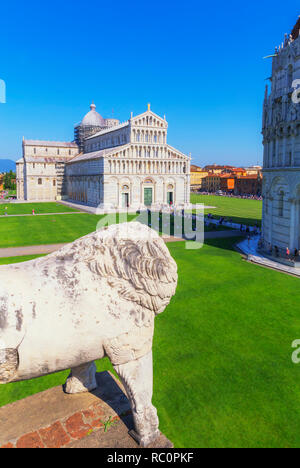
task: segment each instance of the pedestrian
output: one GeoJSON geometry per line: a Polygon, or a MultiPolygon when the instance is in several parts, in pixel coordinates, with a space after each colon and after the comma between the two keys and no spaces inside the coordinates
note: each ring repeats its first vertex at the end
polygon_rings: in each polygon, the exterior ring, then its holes
{"type": "Polygon", "coordinates": [[[250,236],[249,234],[247,238],[248,242],[248,247],[250,247],[250,236]]]}
{"type": "Polygon", "coordinates": [[[290,252],[289,247],[286,247],[286,256],[288,260],[290,257],[290,252]]]}
{"type": "Polygon", "coordinates": [[[278,257],[279,257],[279,251],[278,246],[275,246],[274,248],[275,252],[275,256],[278,257]]]}
{"type": "Polygon", "coordinates": [[[32,209],[32,215],[35,215],[35,211],[36,210],[32,209]]]}

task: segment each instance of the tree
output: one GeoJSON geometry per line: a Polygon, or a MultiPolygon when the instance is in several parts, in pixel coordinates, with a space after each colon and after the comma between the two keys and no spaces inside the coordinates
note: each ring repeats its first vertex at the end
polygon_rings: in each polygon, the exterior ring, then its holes
{"type": "Polygon", "coordinates": [[[7,173],[5,173],[3,181],[4,187],[4,189],[9,190],[15,190],[16,188],[16,184],[15,182],[16,178],[16,174],[11,170],[7,173]]]}

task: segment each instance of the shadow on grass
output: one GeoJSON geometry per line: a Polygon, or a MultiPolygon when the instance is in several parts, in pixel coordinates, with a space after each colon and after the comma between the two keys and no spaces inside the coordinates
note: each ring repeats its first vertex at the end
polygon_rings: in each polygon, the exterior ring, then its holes
{"type": "Polygon", "coordinates": [[[214,247],[224,250],[236,251],[235,246],[235,245],[240,242],[245,238],[243,236],[239,237],[225,238],[205,239],[204,245],[208,245],[214,247]]]}
{"type": "MultiPolygon", "coordinates": [[[[261,227],[261,220],[254,218],[247,218],[231,216],[225,216],[225,217],[228,221],[229,219],[232,220],[233,223],[242,224],[252,226],[258,225],[256,226],[261,227]]],[[[212,214],[214,219],[220,219],[222,216],[224,219],[224,216],[214,214],[213,210],[205,210],[205,216],[209,213],[211,213],[212,214]]]]}

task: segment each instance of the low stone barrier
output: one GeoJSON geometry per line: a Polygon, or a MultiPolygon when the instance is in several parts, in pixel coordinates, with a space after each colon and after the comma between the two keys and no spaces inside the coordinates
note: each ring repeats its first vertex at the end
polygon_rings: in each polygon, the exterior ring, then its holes
{"type": "MultiPolygon", "coordinates": [[[[96,373],[98,388],[92,392],[70,395],[64,393],[63,388],[59,386],[31,396],[0,408],[0,448],[66,448],[81,445],[85,447],[94,446],[96,433],[98,446],[113,447],[138,447],[137,443],[130,436],[128,432],[134,428],[130,404],[125,394],[122,384],[109,372],[96,373]],[[116,425],[118,435],[112,429],[116,425]],[[93,438],[93,443],[89,444],[89,437],[93,438]],[[103,432],[106,427],[107,432],[103,432]]],[[[162,447],[171,447],[172,445],[162,434],[159,441],[162,447]]]]}

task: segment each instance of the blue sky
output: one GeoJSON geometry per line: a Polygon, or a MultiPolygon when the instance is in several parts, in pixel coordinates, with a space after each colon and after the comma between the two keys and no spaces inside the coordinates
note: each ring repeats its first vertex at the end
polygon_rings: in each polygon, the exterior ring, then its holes
{"type": "Polygon", "coordinates": [[[22,153],[21,143],[22,137],[33,139],[68,140],[73,139],[73,126],[86,114],[93,99],[102,117],[111,117],[113,108],[115,117],[123,121],[128,119],[132,110],[136,115],[144,111],[149,101],[153,112],[166,116],[169,123],[168,143],[191,155],[195,164],[222,163],[241,165],[255,164],[262,161],[261,126],[261,111],[266,79],[271,73],[271,61],[261,59],[281,43],[285,32],[290,32],[300,13],[299,7],[294,0],[284,4],[280,0],[210,2],[198,0],[174,1],[93,1],[88,2],[68,1],[34,2],[29,0],[25,2],[2,2],[0,20],[0,79],[5,80],[7,88],[7,104],[0,104],[0,158],[18,159],[22,153]]]}

